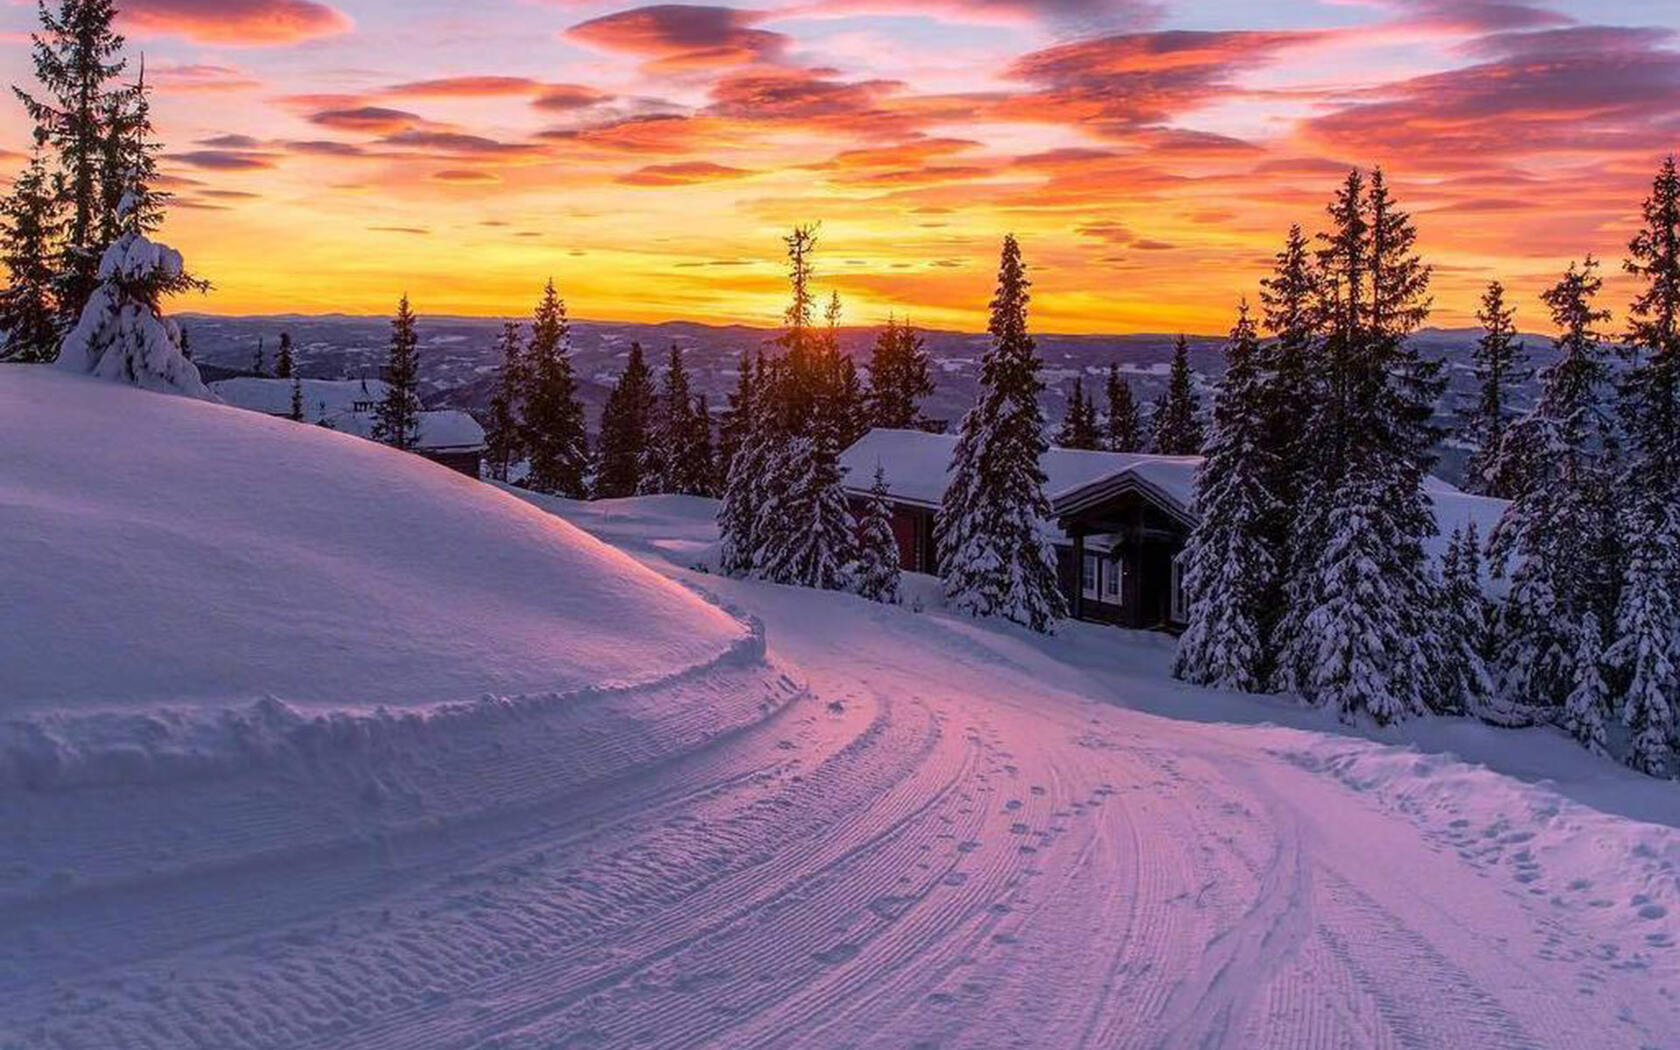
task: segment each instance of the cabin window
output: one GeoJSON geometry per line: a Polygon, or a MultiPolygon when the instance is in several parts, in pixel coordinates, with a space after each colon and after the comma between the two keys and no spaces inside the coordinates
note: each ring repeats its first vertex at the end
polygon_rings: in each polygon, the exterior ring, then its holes
{"type": "Polygon", "coordinates": [[[1086,554],[1083,562],[1082,593],[1086,599],[1107,604],[1120,604],[1124,571],[1121,560],[1100,554],[1086,554]]]}
{"type": "Polygon", "coordinates": [[[1103,558],[1099,555],[1087,553],[1084,557],[1083,565],[1082,592],[1085,598],[1093,600],[1101,600],[1100,586],[1102,574],[1102,564],[1103,558]]]}
{"type": "Polygon", "coordinates": [[[1118,558],[1111,558],[1105,563],[1102,584],[1102,599],[1105,603],[1118,605],[1121,601],[1124,563],[1118,558]]]}
{"type": "Polygon", "coordinates": [[[1177,624],[1186,624],[1189,619],[1189,598],[1186,585],[1187,551],[1183,551],[1173,558],[1171,565],[1171,620],[1177,624]]]}

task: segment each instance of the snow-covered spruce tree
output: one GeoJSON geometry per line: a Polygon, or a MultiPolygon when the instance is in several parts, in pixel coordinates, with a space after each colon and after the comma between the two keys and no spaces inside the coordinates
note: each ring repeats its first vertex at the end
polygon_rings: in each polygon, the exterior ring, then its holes
{"type": "Polygon", "coordinates": [[[375,419],[372,431],[373,439],[403,450],[413,450],[419,446],[421,405],[418,394],[418,338],[415,319],[405,292],[391,323],[391,333],[384,372],[388,391],[375,407],[375,419]]]}
{"type": "Polygon", "coordinates": [[[205,284],[187,275],[179,252],[150,240],[138,227],[130,226],[105,250],[96,272],[98,282],[61,347],[56,366],[67,371],[93,375],[146,388],[214,400],[195,367],[181,352],[177,324],[161,315],[161,301],[167,295],[206,288],[205,284]]]}
{"type": "Polygon", "coordinates": [[[264,338],[260,336],[253,355],[252,368],[252,374],[257,377],[264,377],[268,376],[266,354],[266,344],[264,338]]]}
{"type": "Polygon", "coordinates": [[[486,428],[486,459],[491,479],[509,482],[512,466],[522,455],[522,421],[523,393],[526,385],[523,373],[523,356],[519,326],[511,321],[506,321],[496,344],[501,359],[496,378],[496,386],[490,402],[488,424],[486,428]]]}
{"type": "Polygon", "coordinates": [[[1084,393],[1082,379],[1076,378],[1068,394],[1063,422],[1056,433],[1055,444],[1059,447],[1070,449],[1091,450],[1101,449],[1101,440],[1094,406],[1084,393]]]}
{"type": "Polygon", "coordinates": [[[721,494],[727,487],[735,456],[743,445],[751,425],[751,406],[754,399],[755,370],[749,354],[743,353],[739,362],[736,387],[727,397],[726,408],[720,416],[715,460],[716,480],[715,486],[721,494]]]}
{"type": "Polygon", "coordinates": [[[119,57],[125,40],[112,28],[117,10],[112,0],[61,0],[55,12],[43,2],[38,9],[42,29],[31,37],[36,78],[45,90],[42,98],[14,88],[35,127],[36,143],[53,147],[59,164],[54,180],[55,192],[63,208],[63,224],[55,275],[55,300],[65,329],[78,322],[95,287],[105,281],[99,274],[103,267],[111,201],[125,212],[124,229],[146,234],[147,200],[135,196],[123,210],[121,203],[130,196],[128,171],[124,169],[120,188],[100,185],[110,136],[106,119],[113,94],[127,94],[127,90],[110,83],[123,72],[127,61],[119,57]]]}
{"type": "Polygon", "coordinates": [[[901,599],[901,579],[900,552],[892,527],[889,491],[883,466],[877,465],[871,489],[858,522],[858,561],[854,571],[853,588],[861,596],[867,599],[888,604],[897,604],[901,599]]]}
{"type": "Polygon", "coordinates": [[[1355,170],[1342,184],[1328,209],[1332,224],[1317,258],[1324,394],[1308,435],[1316,465],[1299,505],[1291,540],[1292,576],[1282,659],[1283,681],[1349,720],[1367,715],[1381,724],[1457,704],[1434,695],[1443,645],[1438,633],[1439,586],[1427,564],[1423,541],[1437,528],[1422,482],[1434,460],[1433,403],[1441,388],[1438,363],[1421,361],[1406,340],[1427,315],[1429,268],[1414,254],[1415,231],[1406,215],[1395,207],[1379,170],[1367,181],[1355,170]]]}
{"type": "Polygon", "coordinates": [[[639,343],[633,342],[629,350],[626,365],[606,400],[601,417],[597,451],[597,468],[593,484],[595,498],[621,498],[635,495],[642,489],[644,465],[648,459],[649,431],[654,417],[655,395],[652,376],[639,343]]]}
{"type": "Polygon", "coordinates": [[[1572,632],[1576,642],[1576,650],[1572,655],[1573,680],[1558,723],[1594,755],[1609,755],[1606,725],[1611,700],[1610,691],[1604,675],[1603,631],[1597,616],[1589,612],[1572,632]]]}
{"type": "Polygon", "coordinates": [[[761,356],[750,370],[743,361],[743,378],[731,403],[731,423],[736,443],[729,465],[718,513],[720,540],[720,570],[728,575],[739,576],[751,574],[757,562],[758,546],[757,523],[769,457],[774,447],[766,393],[772,369],[761,356]]]}
{"type": "Polygon", "coordinates": [[[838,298],[830,298],[827,332],[814,332],[801,302],[808,300],[811,242],[798,230],[788,239],[792,295],[783,342],[789,348],[763,389],[767,410],[767,432],[776,443],[766,457],[761,507],[753,530],[758,548],[753,572],[774,582],[824,589],[845,589],[856,554],[856,526],[848,505],[838,460],[852,408],[840,397],[840,367],[837,340],[838,298]]]}
{"type": "Polygon", "coordinates": [[[1185,584],[1189,600],[1189,624],[1179,643],[1174,675],[1193,683],[1249,692],[1263,691],[1269,676],[1269,631],[1279,603],[1278,563],[1267,531],[1275,511],[1268,485],[1278,469],[1264,440],[1270,421],[1260,396],[1261,382],[1259,337],[1245,301],[1230,335],[1227,351],[1228,367],[1214,403],[1212,425],[1205,446],[1206,458],[1197,475],[1198,522],[1187,544],[1185,584]]]}
{"type": "MultiPolygon", "coordinates": [[[[1590,255],[1582,266],[1571,265],[1560,281],[1541,295],[1560,334],[1554,342],[1559,360],[1544,372],[1541,394],[1534,409],[1507,426],[1492,473],[1521,482],[1490,539],[1494,570],[1510,578],[1510,588],[1497,620],[1497,646],[1493,666],[1497,700],[1485,718],[1506,725],[1558,718],[1583,673],[1575,662],[1579,653],[1601,649],[1602,641],[1579,638],[1576,632],[1589,621],[1598,630],[1608,606],[1606,591],[1613,586],[1613,569],[1604,558],[1609,492],[1605,446],[1608,433],[1601,406],[1609,372],[1597,327],[1610,316],[1594,304],[1603,282],[1590,255]]],[[[1590,722],[1577,718],[1577,726],[1590,728],[1590,722]]]]}
{"type": "Polygon", "coordinates": [[[1181,334],[1175,345],[1168,385],[1157,399],[1151,419],[1151,452],[1162,455],[1188,456],[1200,453],[1203,439],[1199,402],[1194,390],[1188,359],[1188,342],[1181,334]]]}
{"type": "Polygon", "coordinates": [[[281,332],[275,364],[275,374],[277,378],[290,379],[294,377],[296,366],[291,336],[289,332],[281,332]]]}
{"type": "Polygon", "coordinates": [[[585,495],[589,461],[583,409],[578,397],[569,350],[569,327],[564,304],[557,294],[551,278],[534,313],[531,333],[526,352],[523,441],[530,469],[525,484],[535,491],[580,499],[585,495]]]}
{"type": "Polygon", "coordinates": [[[10,279],[0,292],[0,359],[27,362],[50,361],[57,353],[61,322],[53,299],[54,273],[52,254],[58,233],[58,209],[44,162],[38,150],[14,180],[10,192],[0,204],[0,259],[10,279]]]}
{"type": "Polygon", "coordinates": [[[302,422],[304,418],[304,404],[300,377],[295,374],[291,377],[291,391],[288,418],[295,422],[302,422]]]}
{"type": "Polygon", "coordinates": [[[1465,527],[1453,530],[1442,566],[1442,586],[1444,601],[1440,608],[1440,636],[1446,648],[1439,663],[1436,709],[1445,713],[1460,714],[1467,713],[1486,718],[1495,693],[1487,663],[1486,647],[1492,608],[1483,591],[1481,541],[1473,521],[1465,527]]]}
{"type": "Polygon", "coordinates": [[[1478,388],[1475,402],[1460,427],[1460,436],[1474,448],[1466,466],[1467,488],[1474,493],[1512,500],[1517,492],[1517,478],[1499,472],[1500,466],[1511,462],[1501,457],[1504,435],[1513,416],[1509,392],[1528,378],[1524,345],[1517,335],[1514,319],[1515,309],[1506,304],[1503,283],[1493,280],[1485,290],[1477,316],[1484,330],[1473,356],[1478,388]]]}
{"type": "Polygon", "coordinates": [[[895,318],[889,318],[888,326],[877,336],[869,367],[870,378],[868,396],[870,423],[878,428],[911,429],[921,425],[921,402],[933,392],[934,386],[929,371],[929,363],[923,340],[907,323],[900,324],[895,318]]]}
{"type": "Polygon", "coordinates": [[[975,617],[1003,617],[1039,632],[1050,632],[1067,611],[1057,580],[1052,552],[1040,528],[1051,513],[1041,461],[1047,447],[1039,402],[1041,365],[1027,327],[1028,281],[1017,241],[1012,234],[1004,239],[997,287],[988,328],[993,345],[983,358],[978,402],[963,419],[938,522],[941,573],[949,606],[975,617]]]}
{"type": "Polygon", "coordinates": [[[1624,269],[1643,285],[1630,307],[1626,346],[1632,361],[1621,390],[1622,424],[1629,456],[1618,487],[1626,500],[1620,530],[1627,548],[1627,576],[1607,661],[1627,680],[1621,715],[1630,735],[1627,762],[1655,776],[1671,772],[1680,697],[1680,648],[1676,636],[1680,581],[1680,174],[1671,155],[1661,165],[1643,209],[1643,226],[1630,243],[1624,269]]]}
{"type": "Polygon", "coordinates": [[[1129,383],[1121,373],[1118,364],[1110,363],[1106,384],[1106,414],[1103,421],[1103,446],[1107,451],[1132,453],[1143,451],[1143,440],[1136,403],[1129,383]]]}

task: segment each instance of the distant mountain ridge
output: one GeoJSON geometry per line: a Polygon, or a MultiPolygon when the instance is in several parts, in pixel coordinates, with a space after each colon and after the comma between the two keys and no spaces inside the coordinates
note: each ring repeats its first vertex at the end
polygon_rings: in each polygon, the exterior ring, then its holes
{"type": "MultiPolygon", "coordinates": [[[[378,377],[384,358],[390,323],[386,317],[288,314],[239,317],[181,314],[196,361],[235,374],[250,371],[261,338],[270,370],[281,331],[291,333],[301,373],[310,378],[378,377]]],[[[649,323],[573,320],[571,350],[592,427],[633,342],[640,342],[655,367],[662,370],[670,346],[681,346],[695,387],[718,409],[735,383],[739,356],[766,348],[781,329],[684,321],[649,323]]],[[[1035,336],[1044,363],[1045,413],[1053,424],[1061,419],[1068,390],[1078,376],[1102,406],[1101,384],[1110,363],[1118,363],[1131,382],[1137,400],[1146,407],[1162,390],[1177,334],[1073,335],[1048,333],[1035,336]]],[[[502,319],[424,315],[419,319],[422,395],[428,407],[451,407],[481,413],[487,408],[498,362],[494,345],[502,319]]],[[[978,380],[978,364],[990,341],[986,334],[919,328],[932,363],[937,389],[925,407],[928,417],[956,422],[973,402],[978,380]]],[[[1442,411],[1450,410],[1474,388],[1471,357],[1480,329],[1426,328],[1413,338],[1425,355],[1447,360],[1450,387],[1442,411]]],[[[1212,383],[1223,371],[1223,336],[1188,336],[1192,368],[1197,372],[1206,405],[1212,383]]],[[[866,363],[880,326],[842,326],[840,346],[861,365],[866,363]]],[[[1553,358],[1549,336],[1525,335],[1533,366],[1543,366],[1553,358]]],[[[1534,397],[1533,381],[1515,400],[1525,407],[1534,397]]],[[[1456,471],[1454,449],[1448,444],[1446,473],[1456,471]]]]}

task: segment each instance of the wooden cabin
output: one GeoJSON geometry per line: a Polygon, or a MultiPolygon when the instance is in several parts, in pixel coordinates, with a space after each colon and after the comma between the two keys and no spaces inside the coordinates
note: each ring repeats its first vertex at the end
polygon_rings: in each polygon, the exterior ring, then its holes
{"type": "MultiPolygon", "coordinates": [[[[1185,620],[1178,560],[1195,521],[1191,504],[1198,458],[1154,456],[1051,448],[1042,461],[1054,516],[1043,527],[1056,552],[1059,579],[1070,610],[1076,618],[1126,627],[1174,630],[1185,620]]],[[[892,523],[904,570],[937,575],[936,519],[956,441],[955,436],[877,428],[841,456],[849,495],[859,508],[867,496],[878,464],[884,473],[892,506],[892,523]]]]}

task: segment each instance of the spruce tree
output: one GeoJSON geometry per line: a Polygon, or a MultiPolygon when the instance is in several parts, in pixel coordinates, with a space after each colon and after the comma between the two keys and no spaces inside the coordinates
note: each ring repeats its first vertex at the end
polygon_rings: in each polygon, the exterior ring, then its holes
{"type": "Polygon", "coordinates": [[[714,454],[713,427],[711,412],[705,394],[695,394],[692,410],[689,414],[691,433],[685,446],[686,452],[679,471],[680,491],[693,495],[711,497],[718,493],[716,481],[716,462],[714,454]]]}
{"type": "Polygon", "coordinates": [[[288,418],[295,422],[302,422],[304,418],[304,408],[301,382],[301,378],[294,374],[291,378],[291,394],[288,418]]]}
{"type": "Polygon", "coordinates": [[[391,332],[384,375],[388,391],[376,406],[372,437],[395,448],[412,451],[419,446],[421,405],[418,394],[418,338],[413,311],[405,292],[391,323],[391,332]]]}
{"type": "MultiPolygon", "coordinates": [[[[106,245],[110,202],[122,203],[123,193],[110,197],[100,183],[111,130],[107,125],[113,95],[123,91],[110,85],[123,71],[127,62],[119,56],[125,40],[112,28],[117,10],[112,0],[61,0],[55,12],[42,0],[38,9],[42,29],[31,37],[35,73],[46,94],[40,98],[14,87],[34,125],[37,144],[53,146],[59,166],[54,182],[64,215],[54,299],[65,327],[76,324],[99,281],[100,262],[106,245]]],[[[135,202],[131,214],[136,221],[145,219],[143,202],[135,202]]]]}
{"type": "Polygon", "coordinates": [[[290,333],[282,332],[279,339],[279,346],[275,362],[275,374],[277,378],[288,379],[293,378],[295,370],[295,361],[290,333]]]}
{"type": "Polygon", "coordinates": [[[1621,390],[1622,424],[1628,447],[1627,464],[1618,488],[1627,495],[1620,530],[1627,546],[1627,576],[1608,660],[1626,678],[1621,717],[1630,734],[1628,763],[1653,775],[1666,775],[1670,770],[1680,704],[1680,649],[1675,620],[1680,608],[1675,590],[1680,584],[1680,175],[1672,155],[1662,163],[1642,210],[1643,225],[1631,242],[1624,269],[1642,285],[1630,308],[1626,347],[1632,361],[1621,390]]]}
{"type": "Polygon", "coordinates": [[[1190,456],[1201,452],[1203,437],[1199,413],[1199,402],[1194,390],[1188,359],[1188,342],[1181,334],[1175,344],[1168,385],[1157,400],[1151,420],[1151,451],[1158,455],[1190,456]]]}
{"type": "Polygon", "coordinates": [[[1094,405],[1084,393],[1082,379],[1076,378],[1073,386],[1069,392],[1063,421],[1056,435],[1055,444],[1062,448],[1086,450],[1096,450],[1103,447],[1094,405]]]}
{"type": "Polygon", "coordinates": [[[1315,467],[1292,526],[1290,608],[1283,630],[1282,682],[1350,720],[1367,715],[1382,724],[1452,704],[1433,695],[1445,646],[1439,636],[1440,585],[1429,570],[1423,544],[1437,527],[1422,482],[1433,462],[1432,400],[1440,395],[1439,364],[1420,360],[1407,338],[1427,315],[1430,269],[1415,255],[1415,231],[1407,215],[1395,206],[1379,171],[1368,182],[1356,170],[1342,183],[1328,209],[1332,224],[1318,258],[1319,322],[1324,391],[1308,432],[1315,467]]]}
{"type": "Polygon", "coordinates": [[[755,367],[748,368],[743,362],[742,379],[731,405],[731,424],[736,444],[731,456],[718,516],[720,539],[720,570],[729,576],[750,575],[757,562],[759,539],[757,529],[763,486],[773,445],[771,429],[771,408],[767,394],[770,368],[761,355],[755,367]]]}
{"type": "Polygon", "coordinates": [[[1265,439],[1270,421],[1260,394],[1262,382],[1259,337],[1245,301],[1230,335],[1227,351],[1228,367],[1217,394],[1203,463],[1197,474],[1198,522],[1187,544],[1185,585],[1189,601],[1189,622],[1178,648],[1174,676],[1199,684],[1248,692],[1264,691],[1269,675],[1269,634],[1279,601],[1279,566],[1269,529],[1276,511],[1269,485],[1278,469],[1265,439]]]}
{"type": "Polygon", "coordinates": [[[1004,239],[997,287],[988,328],[993,345],[983,358],[978,403],[964,416],[938,523],[941,570],[949,606],[975,617],[1003,617],[1040,632],[1049,632],[1066,611],[1052,553],[1040,528],[1051,513],[1041,461],[1047,447],[1039,402],[1041,364],[1027,326],[1028,281],[1017,241],[1012,234],[1004,239]]]}
{"type": "Polygon", "coordinates": [[[55,273],[52,264],[52,253],[59,227],[58,208],[39,149],[14,181],[10,192],[0,206],[0,258],[10,278],[0,295],[0,359],[27,362],[51,361],[57,354],[61,323],[53,295],[55,273]]]}
{"type": "Polygon", "coordinates": [[[569,327],[565,307],[550,278],[534,314],[526,353],[523,428],[523,441],[530,466],[526,484],[535,491],[581,500],[585,494],[589,461],[583,408],[578,399],[569,346],[569,327]]]}
{"type": "Polygon", "coordinates": [[[489,421],[486,431],[486,457],[492,480],[509,481],[512,467],[522,454],[522,411],[525,382],[520,331],[517,323],[506,321],[497,344],[501,359],[489,408],[489,421]]]}
{"type": "Polygon", "coordinates": [[[1485,644],[1493,611],[1483,589],[1480,537],[1473,522],[1454,530],[1442,565],[1442,591],[1444,600],[1440,608],[1440,636],[1446,648],[1439,665],[1436,710],[1452,714],[1471,714],[1487,719],[1493,710],[1494,686],[1489,673],[1485,644]]]}
{"type": "Polygon", "coordinates": [[[691,415],[693,405],[689,379],[680,348],[672,344],[660,392],[656,400],[648,450],[639,490],[641,494],[684,493],[695,483],[686,472],[691,460],[689,445],[694,433],[691,415]]]}
{"type": "Polygon", "coordinates": [[[1473,356],[1478,388],[1475,405],[1461,428],[1461,437],[1474,448],[1466,466],[1467,489],[1473,493],[1511,500],[1517,493],[1517,478],[1500,474],[1501,452],[1505,433],[1511,419],[1510,390],[1529,378],[1524,366],[1526,359],[1523,343],[1517,337],[1513,307],[1506,305],[1503,284],[1491,280],[1482,298],[1478,316],[1484,330],[1473,356]]]}
{"type": "MultiPolygon", "coordinates": [[[[1597,327],[1610,316],[1593,301],[1603,286],[1590,255],[1580,267],[1572,264],[1561,280],[1542,295],[1559,335],[1554,343],[1559,360],[1544,372],[1541,394],[1534,409],[1508,426],[1491,473],[1523,481],[1490,538],[1494,568],[1510,577],[1509,590],[1498,620],[1498,649],[1493,665],[1498,701],[1492,720],[1507,724],[1557,718],[1586,671],[1575,662],[1582,651],[1598,652],[1603,642],[1580,638],[1576,632],[1589,622],[1597,633],[1607,611],[1605,597],[1611,571],[1603,556],[1609,495],[1606,453],[1607,427],[1600,407],[1609,372],[1597,327]]],[[[1577,714],[1577,729],[1591,725],[1577,714]]]]}
{"type": "Polygon", "coordinates": [[[1143,438],[1136,404],[1130,384],[1120,371],[1118,364],[1110,363],[1106,384],[1107,409],[1103,429],[1103,448],[1113,452],[1134,453],[1143,451],[1143,438]]]}
{"type": "Polygon", "coordinates": [[[855,365],[849,356],[839,355],[835,358],[836,376],[833,383],[831,396],[835,399],[835,414],[840,423],[838,446],[842,451],[854,444],[866,434],[871,426],[871,414],[867,397],[855,365]]]}
{"type": "Polygon", "coordinates": [[[80,317],[62,342],[55,366],[71,373],[89,374],[150,389],[213,400],[195,365],[182,354],[179,327],[161,313],[164,297],[204,285],[187,275],[180,252],[150,240],[136,223],[124,222],[120,236],[106,249],[96,274],[98,282],[82,307],[80,317]]]}
{"type": "Polygon", "coordinates": [[[266,345],[264,338],[260,336],[253,355],[252,366],[253,375],[260,377],[267,377],[266,345]]]}
{"type": "Polygon", "coordinates": [[[933,391],[934,385],[929,372],[929,363],[923,340],[907,323],[901,324],[894,318],[889,318],[888,326],[877,336],[869,367],[870,379],[868,397],[870,421],[875,428],[912,429],[922,425],[920,405],[933,391]]]}
{"type": "Polygon", "coordinates": [[[626,365],[606,400],[599,430],[597,469],[594,481],[595,498],[621,498],[635,495],[642,489],[644,464],[648,457],[649,431],[654,417],[655,397],[651,372],[647,366],[640,343],[632,342],[626,365]]]}
{"type": "Polygon", "coordinates": [[[755,373],[752,360],[748,354],[743,353],[739,363],[736,387],[727,397],[726,409],[721,416],[718,431],[716,462],[717,488],[721,491],[727,487],[735,456],[743,446],[751,427],[751,407],[754,399],[755,373]]]}
{"type": "Polygon", "coordinates": [[[889,604],[898,604],[901,599],[901,570],[899,545],[893,532],[890,496],[883,467],[877,464],[872,486],[858,522],[859,554],[853,586],[857,594],[869,600],[889,604]]]}

